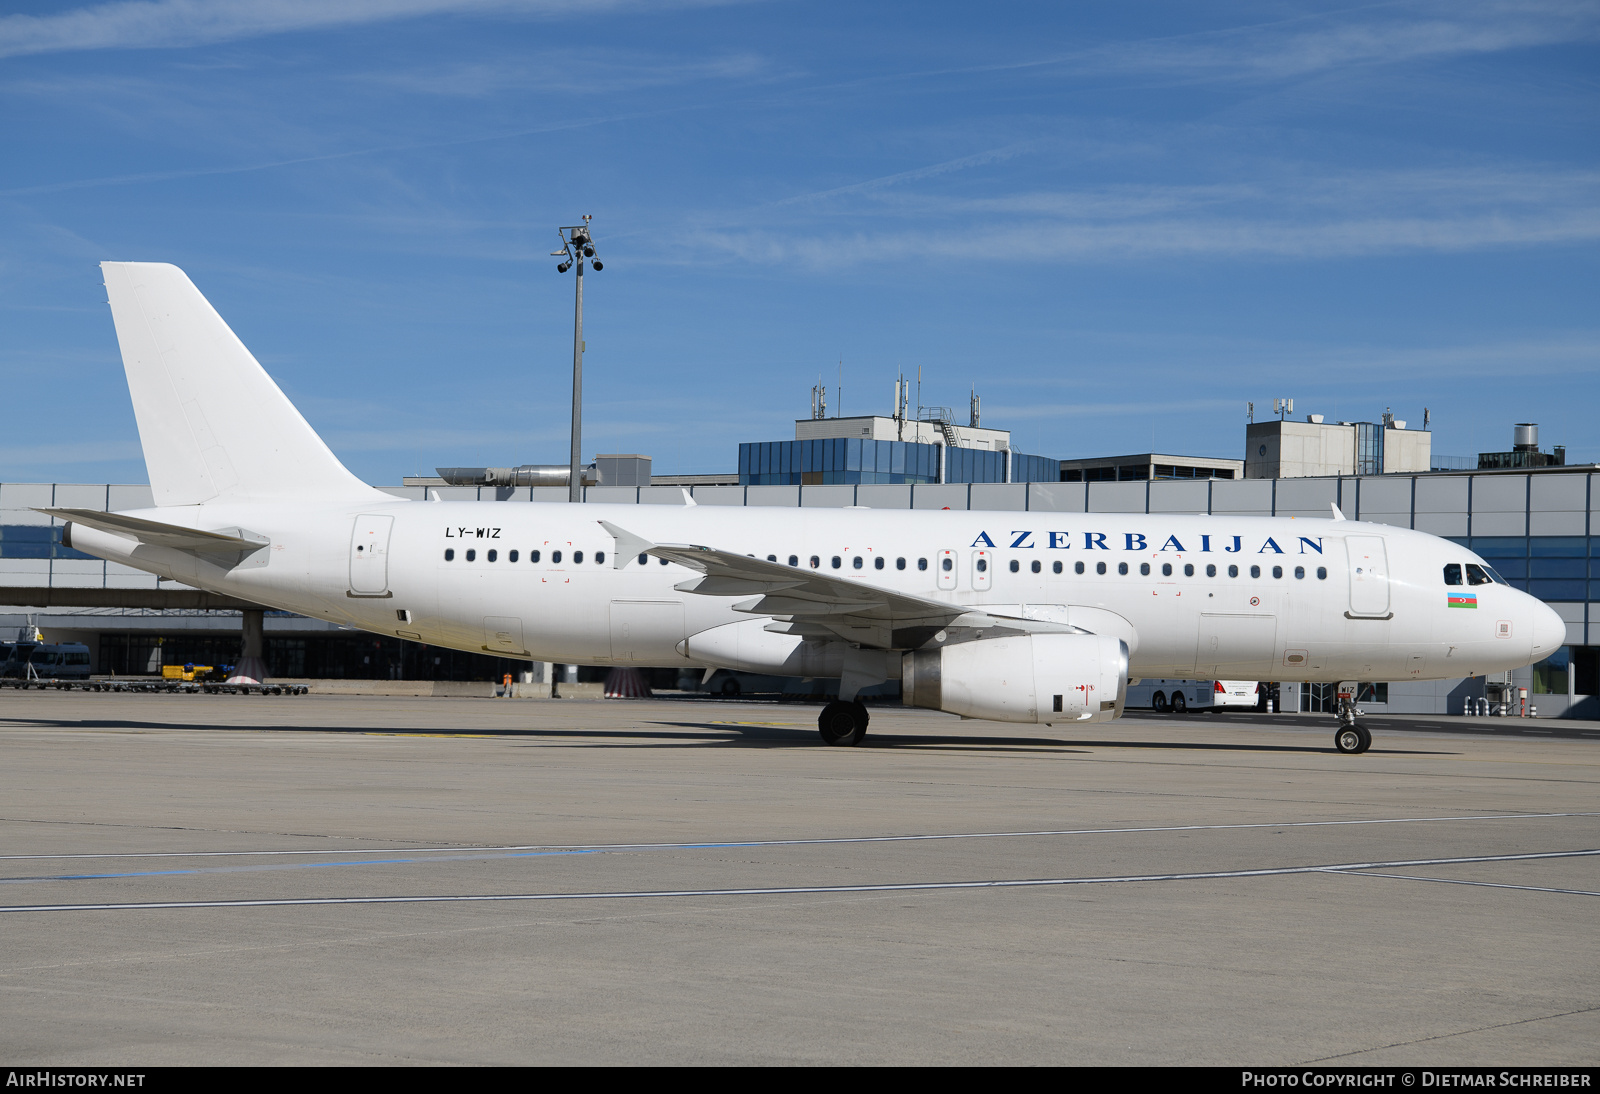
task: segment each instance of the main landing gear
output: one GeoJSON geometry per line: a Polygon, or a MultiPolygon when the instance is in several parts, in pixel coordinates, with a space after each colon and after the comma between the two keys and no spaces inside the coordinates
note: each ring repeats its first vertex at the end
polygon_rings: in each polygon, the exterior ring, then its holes
{"type": "Polygon", "coordinates": [[[819,730],[824,742],[830,745],[854,745],[859,743],[865,735],[869,719],[865,706],[859,700],[852,702],[833,701],[824,707],[818,719],[819,730]]]}
{"type": "Polygon", "coordinates": [[[1359,712],[1355,706],[1353,695],[1341,687],[1338,696],[1337,715],[1340,723],[1335,735],[1335,747],[1338,752],[1348,754],[1358,754],[1366,752],[1371,747],[1372,739],[1370,731],[1365,727],[1356,723],[1355,719],[1359,712]]]}

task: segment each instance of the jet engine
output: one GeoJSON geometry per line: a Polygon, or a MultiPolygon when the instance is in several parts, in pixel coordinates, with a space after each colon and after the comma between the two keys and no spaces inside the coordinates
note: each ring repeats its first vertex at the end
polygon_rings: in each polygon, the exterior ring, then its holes
{"type": "Polygon", "coordinates": [[[1096,634],[1036,634],[976,640],[904,653],[902,665],[902,700],[905,705],[940,710],[972,718],[1014,722],[1039,723],[1108,721],[1122,716],[1129,676],[1128,645],[1119,638],[1096,634]]]}

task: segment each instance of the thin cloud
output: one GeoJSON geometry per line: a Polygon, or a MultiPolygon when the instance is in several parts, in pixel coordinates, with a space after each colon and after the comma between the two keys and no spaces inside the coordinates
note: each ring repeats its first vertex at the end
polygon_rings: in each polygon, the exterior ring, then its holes
{"type": "Polygon", "coordinates": [[[1105,69],[1183,77],[1222,75],[1229,79],[1283,79],[1354,67],[1405,63],[1432,58],[1493,53],[1593,38],[1600,32],[1600,19],[1592,3],[1424,4],[1387,5],[1327,16],[1107,47],[1099,55],[1105,69]]]}
{"type": "Polygon", "coordinates": [[[480,62],[422,70],[364,72],[343,78],[348,82],[440,97],[479,98],[510,92],[553,92],[589,95],[620,93],[703,82],[770,78],[773,70],[770,60],[755,53],[740,53],[703,60],[663,63],[654,59],[590,51],[576,58],[571,52],[519,58],[514,62],[480,62]]]}
{"type": "Polygon", "coordinates": [[[970,217],[993,213],[1005,218],[985,228],[984,242],[1015,261],[1052,262],[1160,255],[1321,258],[1416,252],[1445,253],[1507,247],[1566,245],[1600,240],[1600,173],[1589,171],[1505,171],[1470,169],[1355,173],[1315,178],[1291,175],[1270,182],[1166,186],[1143,185],[969,198],[934,194],[906,196],[896,208],[922,221],[920,227],[896,230],[878,228],[883,207],[871,194],[858,193],[859,207],[829,209],[829,223],[856,212],[867,226],[857,231],[823,230],[794,217],[786,224],[759,224],[769,209],[752,214],[749,228],[699,232],[698,237],[733,258],[757,263],[826,266],[845,248],[866,262],[969,258],[973,252],[970,217]]]}
{"type": "MultiPolygon", "coordinates": [[[[577,13],[593,14],[647,6],[639,0],[122,0],[44,16],[16,14],[0,18],[0,57],[71,51],[109,49],[180,48],[288,32],[334,28],[441,15],[497,14],[556,17],[577,13]]],[[[729,0],[678,0],[678,6],[733,2],[729,0]]]]}

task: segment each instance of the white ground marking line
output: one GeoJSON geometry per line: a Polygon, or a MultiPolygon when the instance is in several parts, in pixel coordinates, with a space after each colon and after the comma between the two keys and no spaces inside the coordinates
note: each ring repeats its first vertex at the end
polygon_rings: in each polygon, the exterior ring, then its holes
{"type": "Polygon", "coordinates": [[[1519,885],[1508,883],[1500,883],[1394,874],[1366,872],[1356,872],[1349,875],[1461,885],[1500,888],[1525,891],[1600,897],[1600,891],[1595,891],[1539,886],[1519,885]]]}
{"type": "Polygon", "coordinates": [[[1600,816],[1600,811],[1391,818],[1200,825],[902,835],[749,841],[707,841],[680,843],[641,843],[598,845],[563,844],[490,846],[398,847],[378,849],[331,848],[286,850],[92,853],[0,855],[0,861],[35,860],[181,858],[311,855],[380,855],[479,852],[559,851],[611,851],[720,849],[951,840],[1239,830],[1501,820],[1554,819],[1600,816]]]}
{"type": "Polygon", "coordinates": [[[111,910],[157,910],[374,904],[502,902],[865,893],[1048,887],[1093,884],[1225,879],[1334,873],[1349,876],[1351,871],[1437,865],[1600,856],[1600,848],[1580,850],[1463,857],[1332,864],[1225,871],[1043,879],[1003,879],[960,882],[927,882],[816,886],[750,887],[745,888],[516,894],[457,894],[453,895],[292,898],[200,901],[168,901],[0,906],[0,913],[111,910]]]}

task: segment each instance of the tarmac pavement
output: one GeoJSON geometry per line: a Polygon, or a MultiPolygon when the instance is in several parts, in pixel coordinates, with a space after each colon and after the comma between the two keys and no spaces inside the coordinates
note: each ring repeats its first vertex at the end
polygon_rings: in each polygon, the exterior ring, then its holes
{"type": "Polygon", "coordinates": [[[742,1063],[1377,1064],[1595,1065],[1600,1052],[1600,724],[1372,717],[1375,745],[1365,756],[1336,755],[1326,716],[1134,712],[1118,723],[1077,728],[988,723],[876,706],[867,740],[855,749],[821,745],[813,706],[690,700],[529,702],[457,698],[162,696],[10,691],[0,696],[0,1055],[6,1065],[742,1063]]]}

